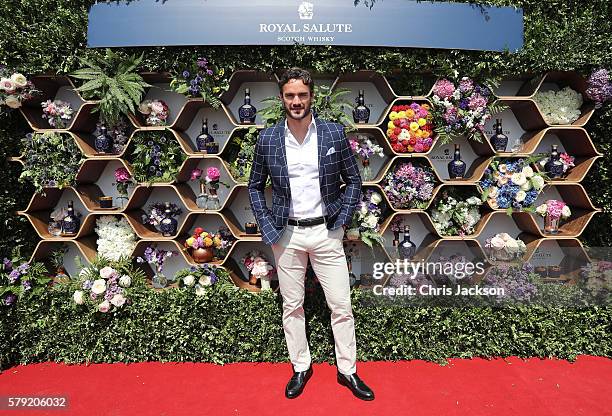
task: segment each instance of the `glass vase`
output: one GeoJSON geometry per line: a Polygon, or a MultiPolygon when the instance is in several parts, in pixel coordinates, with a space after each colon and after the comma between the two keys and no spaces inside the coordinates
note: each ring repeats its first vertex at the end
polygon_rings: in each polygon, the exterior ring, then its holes
{"type": "Polygon", "coordinates": [[[362,159],[362,165],[363,167],[362,171],[363,181],[369,181],[372,177],[372,170],[370,166],[370,162],[369,159],[362,159]]]}
{"type": "Polygon", "coordinates": [[[168,284],[168,280],[165,275],[161,272],[157,271],[159,272],[156,272],[152,279],[152,281],[153,287],[158,289],[165,288],[168,284]]]}
{"type": "Polygon", "coordinates": [[[116,206],[122,209],[126,206],[129,199],[127,195],[120,195],[116,197],[115,196],[116,206]]]}
{"type": "Polygon", "coordinates": [[[544,232],[548,234],[557,234],[559,231],[559,227],[560,217],[554,217],[548,214],[545,217],[545,219],[544,232]]]}
{"type": "Polygon", "coordinates": [[[208,198],[206,204],[206,209],[209,210],[216,210],[220,209],[220,203],[219,198],[217,194],[217,190],[214,188],[210,188],[209,191],[208,198]]]}

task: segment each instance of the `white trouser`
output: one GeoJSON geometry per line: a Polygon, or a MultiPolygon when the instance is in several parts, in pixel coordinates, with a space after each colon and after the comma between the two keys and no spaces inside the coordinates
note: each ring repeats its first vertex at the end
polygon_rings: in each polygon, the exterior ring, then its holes
{"type": "Polygon", "coordinates": [[[324,291],[328,307],[331,311],[331,321],[335,344],[335,351],[338,371],[343,374],[352,374],[356,372],[356,342],[353,316],[351,307],[348,268],[342,242],[344,232],[342,227],[333,231],[327,229],[325,223],[315,226],[305,227],[288,225],[279,241],[272,245],[278,276],[280,290],[283,298],[283,326],[290,359],[296,371],[306,371],[310,365],[311,358],[305,330],[305,316],[303,306],[305,291],[305,275],[309,256],[314,271],[324,291]]]}

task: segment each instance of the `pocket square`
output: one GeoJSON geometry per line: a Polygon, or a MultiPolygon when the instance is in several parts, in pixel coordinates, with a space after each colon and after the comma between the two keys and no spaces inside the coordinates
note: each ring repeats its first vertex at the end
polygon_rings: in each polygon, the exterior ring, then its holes
{"type": "Polygon", "coordinates": [[[326,155],[327,156],[328,156],[335,153],[335,149],[334,147],[330,147],[327,152],[326,155]]]}

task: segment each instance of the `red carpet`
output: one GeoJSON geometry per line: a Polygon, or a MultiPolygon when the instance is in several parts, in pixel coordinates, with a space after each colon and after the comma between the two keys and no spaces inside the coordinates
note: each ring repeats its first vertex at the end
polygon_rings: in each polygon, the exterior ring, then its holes
{"type": "Polygon", "coordinates": [[[566,361],[531,359],[525,361],[513,357],[505,360],[453,359],[446,366],[420,361],[358,363],[358,374],[375,390],[376,398],[373,402],[363,402],[352,396],[348,389],[337,384],[335,378],[335,367],[324,364],[313,365],[314,373],[303,394],[295,400],[284,399],[284,386],[290,375],[290,364],[241,363],[222,366],[198,363],[160,363],[69,365],[50,363],[13,367],[0,374],[0,396],[64,395],[69,398],[69,411],[0,410],[1,415],[127,415],[131,416],[152,415],[258,415],[297,415],[433,415],[437,416],[470,415],[526,415],[574,415],[599,416],[612,415],[612,360],[598,357],[580,356],[574,364],[566,361]]]}

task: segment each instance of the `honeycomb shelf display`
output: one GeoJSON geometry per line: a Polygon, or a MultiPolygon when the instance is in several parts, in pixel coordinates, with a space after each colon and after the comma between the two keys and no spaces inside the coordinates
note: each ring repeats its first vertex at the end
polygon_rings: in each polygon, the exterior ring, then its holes
{"type": "MultiPolygon", "coordinates": [[[[581,183],[600,155],[584,127],[595,109],[588,103],[583,104],[579,119],[571,125],[547,125],[534,99],[537,92],[569,86],[584,94],[586,81],[574,72],[551,72],[542,76],[528,76],[505,79],[495,91],[498,102],[507,108],[489,121],[485,129],[485,141],[477,142],[463,138],[457,140],[467,169],[463,179],[449,179],[447,164],[453,157],[454,143],[440,144],[434,138],[432,147],[423,153],[399,153],[393,150],[385,134],[392,106],[414,103],[431,105],[432,89],[426,96],[398,96],[385,77],[372,71],[360,71],[335,77],[323,75],[313,77],[334,88],[348,88],[350,100],[363,90],[370,117],[366,124],[356,124],[356,130],[347,135],[364,135],[382,147],[384,156],[372,162],[372,176],[364,182],[364,188],[379,191],[387,207],[379,229],[386,243],[372,251],[360,241],[344,240],[351,253],[352,271],[357,274],[367,276],[374,262],[393,261],[399,256],[391,242],[394,238],[390,222],[399,217],[410,227],[412,240],[417,245],[416,258],[427,259],[461,250],[484,260],[486,239],[502,231],[525,242],[527,248],[523,260],[542,266],[560,266],[568,272],[575,272],[577,260],[588,258],[579,238],[597,212],[581,183]],[[481,192],[479,183],[494,157],[520,158],[548,152],[553,144],[575,157],[575,167],[564,177],[548,180],[535,204],[541,204],[547,199],[561,199],[571,207],[572,215],[562,223],[556,235],[544,233],[543,219],[532,212],[514,212],[510,216],[483,203],[480,218],[473,234],[465,236],[444,236],[436,231],[431,214],[432,201],[448,187],[457,187],[481,192]],[[385,175],[398,164],[409,161],[421,163],[432,171],[435,178],[435,187],[428,207],[421,209],[394,209],[383,192],[385,175]],[[496,152],[489,141],[494,129],[495,118],[502,118],[504,130],[514,151],[496,152]]],[[[85,264],[96,256],[95,221],[102,215],[115,215],[127,219],[139,239],[132,256],[141,256],[147,245],[154,243],[181,253],[170,264],[168,274],[197,263],[183,247],[186,240],[197,226],[211,231],[225,226],[235,239],[226,256],[212,262],[217,266],[227,268],[236,286],[253,291],[261,289],[248,283],[248,273],[241,260],[250,250],[259,249],[273,262],[271,249],[262,243],[260,234],[246,234],[245,224],[255,221],[250,209],[246,184],[232,177],[228,147],[233,137],[249,128],[264,129],[259,116],[254,125],[239,124],[238,108],[243,104],[243,93],[248,87],[253,107],[263,109],[262,99],[278,94],[278,75],[246,70],[231,74],[228,90],[221,96],[222,105],[215,109],[202,99],[189,98],[171,91],[169,74],[145,73],[142,77],[153,86],[146,90],[146,99],[162,99],[169,105],[170,113],[166,127],[148,127],[140,114],[130,114],[127,131],[128,138],[123,151],[113,154],[99,154],[94,147],[97,113],[92,111],[97,102],[84,100],[76,91],[71,79],[64,76],[36,76],[31,80],[43,94],[20,110],[34,132],[57,131],[74,141],[86,159],[78,171],[75,185],[64,189],[48,188],[44,194],[35,194],[26,208],[18,213],[28,218],[41,240],[32,254],[32,259],[43,259],[62,244],[66,244],[65,267],[69,274],[77,273],[71,261],[77,255],[85,264]],[[101,208],[101,196],[118,197],[112,173],[121,166],[134,175],[128,156],[133,137],[144,132],[168,130],[177,141],[186,158],[171,183],[137,184],[129,190],[127,203],[122,207],[101,208]],[[164,237],[155,228],[143,224],[141,217],[149,203],[170,201],[182,209],[175,236],[164,237]],[[223,185],[218,190],[219,208],[212,210],[199,207],[196,200],[200,191],[198,183],[190,179],[193,168],[205,169],[211,166],[219,168],[223,185]],[[64,237],[51,234],[48,228],[50,212],[65,205],[74,200],[75,210],[82,214],[80,231],[74,236],[64,237]],[[74,110],[74,117],[65,129],[52,129],[42,117],[41,103],[48,99],[59,99],[69,102],[74,110]],[[196,140],[205,119],[219,150],[213,154],[198,151],[196,140]]],[[[22,156],[11,159],[24,164],[26,157],[22,156]]],[[[271,188],[266,191],[267,201],[271,204],[271,188]]],[[[145,270],[151,278],[152,270],[145,270]]]]}

